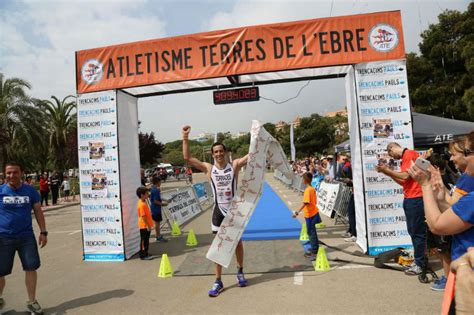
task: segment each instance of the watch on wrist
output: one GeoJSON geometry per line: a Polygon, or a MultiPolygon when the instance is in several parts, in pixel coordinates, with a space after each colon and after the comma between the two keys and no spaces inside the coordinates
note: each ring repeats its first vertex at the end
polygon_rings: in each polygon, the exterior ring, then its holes
{"type": "Polygon", "coordinates": [[[40,234],[46,236],[48,236],[48,231],[41,231],[40,234]]]}

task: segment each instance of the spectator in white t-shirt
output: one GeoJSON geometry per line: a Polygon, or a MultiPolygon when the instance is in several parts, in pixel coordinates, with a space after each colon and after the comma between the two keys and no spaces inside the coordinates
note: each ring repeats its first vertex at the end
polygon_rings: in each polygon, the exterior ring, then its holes
{"type": "Polygon", "coordinates": [[[64,179],[61,185],[61,189],[63,192],[64,200],[62,201],[69,202],[70,187],[70,183],[67,174],[66,176],[65,174],[64,179]]]}

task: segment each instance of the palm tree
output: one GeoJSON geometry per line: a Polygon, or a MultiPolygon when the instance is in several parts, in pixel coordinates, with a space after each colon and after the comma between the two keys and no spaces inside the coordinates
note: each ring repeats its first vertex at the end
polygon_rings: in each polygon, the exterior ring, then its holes
{"type": "Polygon", "coordinates": [[[5,161],[17,156],[16,150],[20,148],[25,148],[34,143],[38,143],[42,141],[42,129],[37,117],[41,117],[41,112],[31,104],[32,99],[26,94],[25,90],[32,87],[27,81],[17,78],[12,78],[4,80],[3,74],[0,73],[0,166],[3,171],[5,161]]]}
{"type": "Polygon", "coordinates": [[[35,100],[35,105],[44,112],[46,130],[49,138],[49,145],[53,150],[54,158],[56,162],[56,168],[61,171],[63,171],[67,163],[67,147],[68,139],[76,126],[77,115],[75,111],[76,107],[76,100],[69,100],[76,97],[70,95],[61,100],[54,96],[51,96],[52,100],[35,100]]]}

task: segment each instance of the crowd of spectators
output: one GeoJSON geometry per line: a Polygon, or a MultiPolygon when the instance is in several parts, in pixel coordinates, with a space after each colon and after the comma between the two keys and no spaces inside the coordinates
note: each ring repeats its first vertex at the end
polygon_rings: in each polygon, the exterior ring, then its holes
{"type": "MultiPolygon", "coordinates": [[[[407,222],[408,232],[413,242],[415,259],[412,265],[407,267],[406,275],[418,275],[425,271],[428,264],[428,256],[436,254],[439,258],[443,265],[444,275],[434,282],[430,289],[437,291],[444,291],[450,270],[454,270],[452,262],[467,254],[470,247],[474,247],[474,130],[468,136],[454,140],[445,151],[435,152],[429,150],[420,155],[417,151],[404,148],[395,142],[390,143],[387,148],[388,154],[393,161],[400,160],[400,169],[395,168],[395,163],[380,163],[375,169],[383,175],[389,176],[404,188],[404,210],[407,222]],[[426,159],[430,164],[427,170],[421,169],[415,161],[420,158],[426,159]]],[[[335,158],[331,155],[319,158],[311,156],[291,163],[294,173],[300,175],[309,172],[313,174],[313,186],[318,189],[320,182],[324,180],[332,181],[336,180],[341,181],[352,187],[352,170],[349,155],[340,155],[335,158]]],[[[343,235],[346,241],[356,241],[354,196],[352,195],[348,206],[349,228],[343,235]]]]}

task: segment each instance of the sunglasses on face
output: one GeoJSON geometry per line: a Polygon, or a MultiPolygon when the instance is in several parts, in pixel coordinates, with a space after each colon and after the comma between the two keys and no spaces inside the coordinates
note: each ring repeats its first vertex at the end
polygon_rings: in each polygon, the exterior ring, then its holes
{"type": "Polygon", "coordinates": [[[465,157],[469,157],[467,156],[472,155],[474,154],[474,151],[472,151],[468,149],[465,148],[463,151],[465,157]]]}

